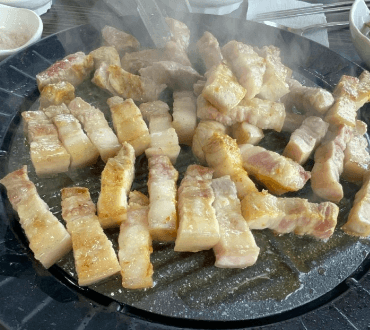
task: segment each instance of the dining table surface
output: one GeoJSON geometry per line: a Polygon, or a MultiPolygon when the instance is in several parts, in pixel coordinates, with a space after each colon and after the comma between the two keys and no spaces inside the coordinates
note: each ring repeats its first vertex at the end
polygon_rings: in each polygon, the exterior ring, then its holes
{"type": "MultiPolygon", "coordinates": [[[[20,310],[15,309],[4,314],[4,310],[1,305],[8,303],[0,297],[0,330],[27,329],[35,329],[35,325],[41,325],[40,329],[62,329],[69,330],[76,329],[80,330],[87,329],[173,329],[173,327],[157,326],[144,320],[132,318],[127,315],[99,306],[80,295],[68,289],[57,281],[45,271],[40,281],[38,274],[30,275],[33,279],[33,289],[43,291],[43,298],[38,306],[30,306],[29,312],[24,313],[20,310]],[[36,323],[31,322],[37,317],[41,317],[43,321],[36,323]]],[[[53,0],[51,8],[41,16],[44,25],[42,38],[46,38],[52,35],[80,25],[90,23],[95,20],[103,20],[110,22],[123,18],[104,0],[53,0]]],[[[352,43],[349,28],[345,27],[340,29],[328,30],[329,48],[344,57],[362,67],[368,69],[357,53],[352,43]]],[[[338,311],[334,310],[327,310],[323,312],[334,316],[329,316],[336,318],[348,326],[342,329],[357,329],[354,320],[338,311]]],[[[310,315],[300,318],[296,318],[289,329],[319,329],[312,326],[308,326],[310,315]]],[[[235,19],[245,20],[248,8],[248,2],[244,1],[239,8],[226,16],[235,19]]],[[[137,15],[139,19],[135,0],[121,0],[125,15],[137,15]]],[[[348,21],[349,11],[325,14],[327,22],[348,21]]],[[[27,301],[27,295],[35,294],[21,282],[14,285],[13,290],[21,292],[24,296],[24,300],[27,301]]],[[[0,260],[0,288],[4,289],[11,277],[1,272],[1,262],[12,262],[11,258],[6,260],[0,260]]],[[[308,0],[311,4],[322,3],[326,4],[343,1],[339,0],[322,0],[318,1],[308,0]]],[[[10,248],[19,249],[18,244],[10,242],[10,248]]],[[[270,326],[263,329],[284,329],[279,326],[270,326]]],[[[161,9],[165,12],[167,7],[160,5],[161,9]]],[[[24,263],[31,263],[25,259],[24,263]]],[[[33,272],[29,268],[26,272],[33,272]]],[[[0,240],[0,244],[5,243],[0,240]]],[[[313,312],[312,317],[316,317],[313,312]]]]}

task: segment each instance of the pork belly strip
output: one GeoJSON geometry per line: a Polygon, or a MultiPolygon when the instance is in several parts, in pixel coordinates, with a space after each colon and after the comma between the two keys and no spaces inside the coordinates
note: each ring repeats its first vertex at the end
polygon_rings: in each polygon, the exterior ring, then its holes
{"type": "Polygon", "coordinates": [[[369,217],[370,203],[370,176],[368,171],[364,177],[363,185],[360,190],[356,193],[352,208],[348,216],[348,219],[346,223],[342,228],[347,234],[355,236],[366,237],[370,235],[370,221],[369,217]]]}
{"type": "Polygon", "coordinates": [[[220,240],[213,248],[216,258],[215,266],[222,268],[245,268],[252,265],[256,262],[259,253],[259,249],[249,228],[247,223],[241,213],[241,205],[237,195],[235,184],[231,180],[229,176],[225,176],[220,178],[212,180],[212,188],[214,192],[215,199],[212,205],[215,210],[220,229],[220,240]]]}
{"type": "Polygon", "coordinates": [[[214,35],[207,31],[206,31],[201,38],[197,41],[196,45],[199,53],[201,57],[205,64],[207,71],[211,69],[214,65],[218,65],[223,59],[223,57],[218,41],[214,35]]]}
{"type": "Polygon", "coordinates": [[[326,134],[329,126],[329,124],[324,121],[319,117],[314,116],[310,116],[305,119],[304,120],[299,128],[293,132],[288,143],[283,152],[283,156],[290,158],[296,162],[301,165],[305,163],[314,151],[326,134]]]}
{"type": "Polygon", "coordinates": [[[247,99],[252,99],[260,92],[263,84],[265,71],[266,71],[266,64],[264,58],[261,57],[254,51],[252,46],[233,40],[222,47],[222,53],[224,57],[231,65],[233,71],[237,77],[239,82],[247,91],[245,97],[247,99]]]}
{"type": "Polygon", "coordinates": [[[120,67],[121,63],[120,58],[118,52],[115,47],[105,46],[103,46],[91,51],[89,55],[93,56],[95,70],[97,70],[101,65],[104,61],[107,65],[116,65],[120,67]]]}
{"type": "Polygon", "coordinates": [[[89,189],[82,187],[72,187],[61,189],[62,207],[62,214],[63,218],[66,222],[68,231],[72,237],[73,253],[75,262],[75,266],[78,277],[78,282],[80,286],[85,286],[93,284],[108,278],[116,274],[120,271],[120,266],[111,242],[107,237],[104,232],[95,213],[95,206],[90,197],[89,189]]]}
{"type": "Polygon", "coordinates": [[[153,240],[166,242],[169,241],[175,241],[177,232],[177,185],[178,173],[171,163],[170,159],[167,156],[161,155],[150,157],[148,161],[149,167],[148,189],[149,195],[149,207],[148,220],[150,233],[153,240]]]}
{"type": "Polygon", "coordinates": [[[248,195],[241,201],[242,213],[249,226],[250,229],[262,229],[269,228],[280,234],[293,232],[298,235],[309,235],[321,239],[328,239],[334,232],[337,221],[339,210],[338,206],[330,202],[316,203],[309,203],[306,199],[296,198],[280,198],[272,195],[265,191],[260,192],[253,192],[248,195]]]}
{"type": "Polygon", "coordinates": [[[152,287],[153,283],[152,275],[153,273],[153,266],[150,261],[150,255],[152,252],[152,240],[149,232],[148,219],[148,208],[149,201],[147,197],[138,191],[132,191],[129,196],[129,204],[127,216],[127,220],[122,222],[118,239],[119,247],[118,255],[121,268],[122,282],[122,287],[130,289],[136,289],[152,287]]]}
{"type": "Polygon", "coordinates": [[[264,136],[263,130],[259,128],[246,122],[240,122],[242,123],[237,123],[232,126],[232,136],[237,142],[237,144],[244,144],[246,143],[256,145],[261,141],[264,136]]]}
{"type": "Polygon", "coordinates": [[[58,135],[58,131],[54,125],[42,111],[27,111],[22,113],[22,117],[24,121],[24,129],[30,145],[30,155],[32,163],[38,176],[44,176],[68,171],[70,164],[70,155],[60,141],[58,135]]]}
{"type": "Polygon", "coordinates": [[[40,94],[40,109],[46,108],[52,105],[59,105],[64,104],[68,105],[70,101],[72,101],[75,97],[75,89],[73,85],[65,81],[61,81],[54,84],[50,84],[45,86],[42,90],[40,94]]]}
{"type": "Polygon", "coordinates": [[[135,51],[139,49],[140,45],[139,41],[131,35],[123,31],[117,29],[111,26],[106,25],[102,30],[102,36],[104,45],[114,47],[121,55],[127,52],[135,51]]]}
{"type": "Polygon", "coordinates": [[[59,221],[50,211],[46,203],[42,200],[38,194],[35,185],[29,179],[27,172],[27,166],[23,166],[22,168],[10,173],[0,180],[0,183],[4,185],[7,190],[8,198],[14,209],[18,214],[20,223],[29,242],[29,248],[34,252],[35,259],[39,260],[44,267],[48,268],[70,251],[72,247],[71,238],[69,234],[63,225],[59,221]]]}
{"type": "Polygon", "coordinates": [[[311,176],[310,172],[305,171],[303,167],[292,160],[272,151],[267,150],[262,147],[248,144],[239,145],[243,166],[250,175],[254,177],[264,185],[272,193],[279,195],[283,194],[289,191],[297,191],[302,189],[311,176]]]}
{"type": "Polygon", "coordinates": [[[239,198],[242,198],[251,191],[256,191],[257,189],[253,181],[249,177],[247,172],[243,167],[241,154],[236,141],[226,134],[216,131],[211,136],[203,147],[204,152],[207,164],[214,170],[214,176],[217,178],[225,175],[229,175],[234,183],[235,183],[239,198]]]}
{"type": "Polygon", "coordinates": [[[113,125],[119,141],[120,143],[127,142],[133,146],[135,150],[135,155],[138,156],[144,152],[151,142],[148,128],[144,121],[141,113],[139,109],[135,104],[132,99],[123,100],[121,97],[115,96],[107,100],[112,115],[113,125]]]}
{"type": "Polygon", "coordinates": [[[77,52],[77,53],[69,55],[54,64],[44,71],[37,74],[36,77],[38,88],[41,92],[46,85],[51,84],[57,83],[61,81],[65,81],[70,83],[74,86],[76,86],[83,82],[89,75],[93,71],[94,62],[92,56],[86,55],[82,52],[77,52]]]}
{"type": "Polygon", "coordinates": [[[190,165],[187,170],[178,191],[178,208],[179,224],[174,251],[180,251],[196,252],[202,250],[208,250],[217,244],[220,238],[219,227],[216,217],[214,208],[212,206],[214,199],[214,194],[211,186],[213,170],[208,168],[197,165],[190,165]]]}
{"type": "Polygon", "coordinates": [[[325,140],[317,149],[314,156],[315,163],[311,172],[311,186],[315,194],[324,199],[334,202],[339,202],[343,197],[343,188],[339,181],[343,169],[344,153],[347,144],[350,140],[352,135],[351,129],[345,125],[341,125],[336,132],[328,135],[325,140]]]}
{"type": "Polygon", "coordinates": [[[143,117],[143,118],[147,124],[149,124],[151,116],[164,115],[169,114],[170,109],[167,103],[157,100],[159,101],[153,101],[139,104],[139,108],[143,117]]]}
{"type": "Polygon", "coordinates": [[[114,157],[121,148],[121,146],[116,135],[110,127],[102,111],[92,106],[79,97],[78,97],[70,102],[69,107],[72,114],[79,120],[82,125],[84,130],[91,141],[98,150],[101,157],[104,162],[107,162],[108,158],[114,157]]]}
{"type": "Polygon", "coordinates": [[[127,219],[127,198],[134,179],[135,163],[135,150],[129,143],[123,142],[121,149],[114,158],[109,158],[101,175],[101,189],[98,200],[97,205],[99,222],[103,228],[119,227],[122,222],[127,219]]]}

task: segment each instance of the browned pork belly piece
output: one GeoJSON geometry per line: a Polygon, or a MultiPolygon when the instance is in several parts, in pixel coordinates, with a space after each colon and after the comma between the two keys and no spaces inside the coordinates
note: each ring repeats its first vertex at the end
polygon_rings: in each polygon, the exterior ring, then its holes
{"type": "Polygon", "coordinates": [[[136,38],[129,34],[110,26],[105,26],[102,30],[102,37],[105,45],[114,47],[121,55],[126,52],[135,51],[139,49],[140,45],[139,41],[136,38]]]}
{"type": "Polygon", "coordinates": [[[198,80],[193,86],[193,91],[196,97],[197,95],[197,97],[201,94],[206,83],[206,81],[202,80],[198,80]]]}
{"type": "Polygon", "coordinates": [[[286,107],[286,109],[290,109],[294,106],[297,110],[303,113],[311,115],[320,116],[324,115],[334,103],[334,98],[332,94],[324,89],[304,86],[295,79],[288,79],[287,82],[290,88],[290,92],[283,97],[282,100],[286,107]]]}
{"type": "Polygon", "coordinates": [[[54,215],[50,212],[48,207],[38,194],[35,185],[29,179],[27,172],[27,166],[23,166],[22,168],[10,173],[0,180],[0,183],[4,185],[7,190],[8,198],[12,205],[14,210],[18,213],[20,223],[24,231],[29,242],[29,246],[34,254],[35,259],[39,260],[44,267],[48,268],[70,251],[72,247],[71,238],[69,234],[65,228],[54,215]]]}
{"type": "Polygon", "coordinates": [[[102,111],[92,106],[79,97],[78,97],[69,103],[69,108],[71,112],[80,122],[83,126],[84,130],[91,141],[98,150],[103,161],[107,162],[108,158],[114,157],[122,147],[118,140],[118,138],[110,127],[102,111]]]}
{"type": "Polygon", "coordinates": [[[42,110],[47,117],[47,118],[51,119],[56,116],[60,114],[69,114],[71,113],[69,109],[66,105],[66,104],[63,103],[59,105],[52,105],[42,110]]]}
{"type": "Polygon", "coordinates": [[[124,98],[131,98],[136,101],[145,102],[157,100],[160,94],[166,87],[164,84],[160,85],[145,77],[141,77],[130,73],[115,65],[107,66],[103,64],[95,73],[92,82],[98,86],[109,91],[114,95],[120,96],[124,98]]]}
{"type": "Polygon", "coordinates": [[[196,70],[189,66],[185,66],[179,63],[172,61],[160,61],[139,70],[139,74],[143,77],[145,77],[153,81],[159,85],[163,84],[167,85],[170,89],[175,90],[193,90],[193,84],[197,82],[202,77],[196,70]]]}
{"type": "Polygon", "coordinates": [[[247,195],[241,202],[242,213],[249,226],[250,229],[263,229],[268,228],[273,230],[277,233],[281,234],[293,232],[298,235],[309,235],[324,240],[329,238],[333,233],[336,227],[339,210],[338,206],[330,202],[316,203],[309,203],[306,199],[296,198],[279,198],[270,194],[266,191],[254,192],[247,195]]]}
{"type": "Polygon", "coordinates": [[[215,36],[214,36],[210,32],[206,31],[196,44],[198,51],[206,66],[206,70],[210,70],[214,65],[218,65],[223,60],[223,56],[218,42],[215,36]]]}
{"type": "Polygon", "coordinates": [[[303,121],[306,117],[305,115],[294,113],[288,110],[286,111],[286,115],[283,126],[281,130],[284,132],[287,132],[292,133],[302,125],[303,121]]]}
{"type": "Polygon", "coordinates": [[[341,125],[336,132],[330,132],[322,143],[317,149],[314,156],[315,163],[311,173],[311,186],[315,194],[324,199],[338,203],[343,197],[343,188],[339,181],[343,169],[344,151],[352,136],[352,131],[347,125],[341,125]]]}
{"type": "Polygon", "coordinates": [[[121,97],[115,96],[107,100],[112,115],[113,125],[119,141],[122,145],[123,142],[128,142],[134,147],[136,156],[141,155],[146,150],[149,145],[151,140],[148,128],[139,109],[135,104],[132,99],[123,100],[121,97]]]}
{"type": "Polygon", "coordinates": [[[201,120],[197,126],[194,132],[192,143],[192,151],[202,165],[206,165],[207,164],[203,148],[215,131],[218,131],[226,134],[227,128],[222,124],[216,121],[208,120],[201,120]]]}
{"type": "Polygon", "coordinates": [[[240,122],[242,123],[237,123],[232,126],[232,137],[237,140],[237,144],[244,144],[246,143],[256,145],[261,141],[264,136],[263,130],[259,128],[246,122],[240,122]]]}
{"type": "Polygon", "coordinates": [[[356,104],[358,109],[362,107],[365,103],[369,102],[370,96],[370,74],[368,71],[364,70],[359,77],[359,84],[357,89],[358,93],[357,99],[356,100],[356,104]]]}
{"type": "Polygon", "coordinates": [[[119,55],[115,47],[104,46],[99,48],[98,48],[90,52],[90,55],[93,57],[95,70],[97,70],[101,65],[104,61],[107,65],[114,65],[121,66],[121,63],[119,55]]]}
{"type": "Polygon", "coordinates": [[[265,59],[266,65],[266,69],[263,80],[263,84],[260,91],[258,95],[262,98],[267,100],[276,101],[289,92],[289,86],[286,82],[286,79],[290,77],[292,71],[289,68],[282,64],[280,56],[280,51],[277,47],[271,46],[265,46],[260,49],[256,48],[255,49],[256,52],[265,59]]]}
{"type": "Polygon", "coordinates": [[[147,197],[138,191],[132,191],[129,196],[129,205],[127,215],[127,220],[121,224],[118,241],[119,247],[118,255],[121,268],[122,284],[123,288],[132,289],[148,288],[153,286],[153,266],[150,260],[150,255],[153,251],[152,246],[152,240],[149,231],[148,219],[149,201],[147,197]]]}
{"type": "Polygon", "coordinates": [[[314,116],[310,116],[305,119],[302,124],[298,129],[293,132],[288,143],[283,152],[283,156],[290,158],[296,162],[301,165],[305,163],[326,134],[329,126],[329,124],[324,121],[319,117],[314,116]]]}
{"type": "Polygon", "coordinates": [[[243,167],[241,154],[236,141],[226,134],[216,130],[203,147],[203,149],[207,163],[214,171],[214,177],[221,177],[225,175],[229,175],[234,183],[235,183],[239,198],[243,198],[248,192],[257,190],[253,181],[249,177],[247,172],[243,167]]]}
{"type": "Polygon", "coordinates": [[[40,109],[46,108],[52,105],[59,105],[64,104],[68,105],[70,101],[75,98],[75,89],[73,85],[65,81],[61,81],[53,84],[46,85],[43,89],[40,94],[40,109]]]}
{"type": "Polygon", "coordinates": [[[222,113],[225,114],[229,114],[232,109],[235,108],[244,97],[246,93],[246,89],[239,84],[236,77],[231,70],[226,64],[222,62],[220,64],[213,67],[206,73],[207,81],[204,88],[203,87],[202,96],[222,113]]]}
{"type": "Polygon", "coordinates": [[[127,198],[134,179],[135,165],[135,150],[129,143],[123,142],[122,147],[118,153],[114,158],[109,158],[101,175],[101,188],[97,204],[98,214],[100,225],[104,228],[118,227],[121,223],[127,219],[127,198]]]}
{"type": "Polygon", "coordinates": [[[98,150],[83,131],[81,125],[77,119],[71,114],[59,114],[52,118],[53,123],[57,127],[59,139],[62,141],[63,145],[71,156],[71,161],[70,165],[71,169],[80,168],[95,164],[99,156],[99,152],[98,150]]]}
{"type": "Polygon", "coordinates": [[[157,100],[159,101],[153,101],[139,104],[139,108],[140,110],[142,115],[145,122],[149,124],[151,115],[155,115],[153,116],[164,114],[168,114],[170,109],[167,103],[157,100]]]}
{"type": "Polygon", "coordinates": [[[30,155],[32,163],[38,176],[44,176],[68,171],[70,164],[70,155],[59,139],[58,132],[54,125],[42,111],[27,111],[21,113],[24,121],[24,130],[30,145],[30,155]]]}
{"type": "Polygon", "coordinates": [[[177,232],[177,187],[176,183],[178,178],[178,173],[171,163],[170,159],[166,156],[162,155],[156,155],[149,158],[148,162],[149,166],[148,191],[149,193],[149,207],[148,220],[150,233],[153,240],[165,242],[170,241],[175,241],[177,232]]]}
{"type": "Polygon", "coordinates": [[[197,120],[196,99],[193,92],[183,91],[181,92],[174,92],[173,95],[174,100],[172,118],[173,116],[172,126],[175,130],[177,134],[180,144],[185,144],[191,146],[195,129],[197,125],[197,120]]]}
{"type": "Polygon", "coordinates": [[[70,83],[75,87],[83,82],[89,75],[92,72],[94,65],[93,57],[82,52],[77,52],[77,53],[69,55],[54,64],[44,71],[36,75],[36,78],[39,91],[41,92],[46,85],[53,84],[57,83],[61,81],[65,81],[70,83]]]}
{"type": "Polygon", "coordinates": [[[292,160],[272,151],[266,150],[265,148],[248,144],[239,145],[243,166],[250,175],[254,177],[260,182],[272,193],[280,195],[290,191],[297,191],[302,189],[311,176],[310,172],[304,170],[302,166],[292,160]]]}
{"type": "Polygon", "coordinates": [[[369,216],[370,204],[370,175],[368,171],[364,176],[364,180],[361,189],[356,193],[352,208],[348,216],[348,220],[342,228],[346,233],[355,236],[366,237],[370,235],[370,220],[369,216]]]}
{"type": "Polygon", "coordinates": [[[190,165],[187,170],[178,191],[178,207],[179,225],[174,250],[181,252],[195,252],[203,250],[207,250],[213,247],[218,243],[220,238],[219,225],[212,204],[214,200],[214,194],[211,186],[213,170],[208,168],[197,165],[190,165]]]}
{"type": "Polygon", "coordinates": [[[231,66],[233,71],[237,77],[239,82],[247,91],[245,97],[247,99],[251,99],[260,93],[264,80],[264,76],[266,69],[265,59],[261,57],[254,51],[252,46],[234,40],[229,42],[224,46],[222,48],[222,54],[231,66]]]}
{"type": "Polygon", "coordinates": [[[236,118],[236,114],[234,111],[231,115],[227,114],[224,114],[218,111],[218,109],[216,108],[200,94],[197,99],[197,117],[202,120],[205,120],[216,121],[226,126],[230,126],[236,123],[237,122],[236,118]]]}
{"type": "Polygon", "coordinates": [[[220,230],[220,240],[213,248],[216,257],[215,266],[222,268],[245,268],[252,265],[256,262],[259,253],[259,249],[245,219],[243,217],[241,213],[241,206],[240,201],[237,196],[236,186],[229,176],[225,176],[220,178],[212,180],[212,188],[214,192],[215,199],[212,205],[215,209],[216,215],[220,230]]]}
{"type": "Polygon", "coordinates": [[[344,152],[343,172],[341,178],[348,181],[356,183],[362,183],[364,175],[370,170],[370,156],[367,150],[368,146],[368,141],[363,135],[367,130],[367,126],[364,122],[357,120],[356,123],[356,128],[353,132],[353,135],[351,139],[347,144],[347,146],[344,152]]]}
{"type": "Polygon", "coordinates": [[[189,45],[190,39],[190,31],[188,27],[182,22],[166,16],[165,20],[170,29],[172,36],[171,40],[175,42],[185,51],[186,51],[189,45]]]}
{"type": "Polygon", "coordinates": [[[61,189],[62,207],[62,216],[66,223],[67,229],[71,236],[75,266],[78,278],[78,285],[85,286],[99,282],[116,274],[120,271],[119,263],[111,242],[107,237],[103,230],[95,213],[96,211],[95,205],[92,201],[88,189],[83,187],[71,187],[61,189]]]}

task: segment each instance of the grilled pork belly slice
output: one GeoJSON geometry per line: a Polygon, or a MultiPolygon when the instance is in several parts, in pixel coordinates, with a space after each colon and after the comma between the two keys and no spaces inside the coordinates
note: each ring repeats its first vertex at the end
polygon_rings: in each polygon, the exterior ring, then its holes
{"type": "Polygon", "coordinates": [[[237,140],[237,144],[244,144],[246,143],[256,145],[261,141],[264,136],[263,130],[259,128],[246,122],[240,122],[242,123],[237,123],[232,126],[232,137],[237,140]]]}
{"type": "Polygon", "coordinates": [[[301,165],[305,163],[326,134],[329,126],[329,124],[324,121],[319,117],[314,116],[310,116],[305,119],[299,129],[295,130],[291,136],[289,141],[283,152],[283,156],[290,158],[296,162],[301,165]]]}
{"type": "Polygon", "coordinates": [[[73,85],[65,81],[61,81],[54,84],[49,84],[44,87],[40,94],[40,109],[44,109],[52,105],[59,105],[64,104],[68,105],[70,101],[75,98],[75,89],[73,85]]]}
{"type": "Polygon", "coordinates": [[[30,155],[32,163],[38,176],[44,176],[68,171],[70,164],[70,155],[60,141],[58,135],[58,131],[54,125],[46,116],[42,111],[27,111],[21,113],[24,120],[26,135],[30,144],[30,155]]]}
{"type": "Polygon", "coordinates": [[[128,142],[134,147],[136,156],[141,155],[146,150],[150,143],[150,137],[148,128],[144,121],[139,109],[131,99],[124,100],[120,97],[115,96],[107,100],[112,115],[113,125],[119,141],[122,145],[123,142],[128,142]]]}
{"type": "Polygon", "coordinates": [[[338,203],[343,197],[343,188],[339,181],[340,176],[343,170],[344,151],[348,142],[350,141],[352,134],[351,129],[345,125],[341,125],[336,131],[327,135],[321,145],[317,149],[314,156],[315,163],[311,173],[311,186],[315,194],[324,199],[338,203]]]}
{"type": "Polygon", "coordinates": [[[66,104],[63,103],[59,105],[52,105],[42,110],[47,117],[48,118],[51,120],[54,117],[60,114],[69,114],[71,113],[69,109],[66,104]]]}
{"type": "Polygon", "coordinates": [[[145,77],[153,81],[158,85],[164,84],[173,90],[193,90],[193,84],[203,77],[197,71],[189,66],[185,66],[179,63],[172,61],[160,61],[154,63],[151,65],[140,69],[139,73],[141,77],[145,77]]]}
{"type": "Polygon", "coordinates": [[[170,29],[170,30],[172,34],[172,38],[171,39],[175,42],[185,51],[186,51],[189,45],[190,39],[190,31],[188,27],[182,22],[166,16],[165,20],[170,29]]]}
{"type": "Polygon", "coordinates": [[[135,51],[139,49],[140,45],[139,41],[136,38],[129,34],[110,26],[105,26],[102,30],[102,35],[103,41],[106,46],[110,46],[115,48],[121,55],[127,52],[135,51]]]}
{"type": "Polygon", "coordinates": [[[261,90],[263,84],[266,67],[265,59],[261,57],[254,51],[252,46],[247,45],[243,43],[232,40],[222,47],[222,53],[224,57],[231,65],[233,71],[237,77],[239,82],[247,91],[245,98],[250,99],[254,98],[261,90]]]}
{"type": "Polygon", "coordinates": [[[201,94],[206,83],[207,82],[203,80],[199,80],[193,85],[193,89],[194,95],[198,97],[201,94]]]}
{"type": "Polygon", "coordinates": [[[164,114],[168,114],[170,109],[167,103],[157,100],[159,101],[154,101],[145,103],[141,103],[139,106],[141,113],[145,122],[149,124],[151,115],[155,115],[153,116],[164,114]]]}
{"type": "Polygon", "coordinates": [[[243,198],[248,192],[257,190],[254,183],[249,177],[247,172],[243,167],[241,154],[236,141],[226,134],[216,130],[203,147],[203,149],[207,163],[214,171],[214,176],[217,178],[225,175],[229,175],[234,183],[235,183],[239,198],[243,198]]]}
{"type": "Polygon", "coordinates": [[[309,203],[306,199],[296,198],[279,198],[270,194],[266,191],[260,192],[253,192],[248,195],[241,201],[242,213],[249,226],[250,229],[262,229],[269,228],[280,234],[293,232],[298,235],[309,235],[324,240],[329,238],[334,232],[337,221],[339,210],[338,206],[330,202],[316,203],[309,203]]]}
{"type": "Polygon", "coordinates": [[[201,38],[197,41],[196,45],[199,53],[201,57],[205,64],[207,71],[211,69],[212,67],[221,63],[223,59],[223,56],[217,39],[210,32],[206,31],[201,38]]]}
{"type": "Polygon", "coordinates": [[[117,137],[109,125],[102,111],[86,102],[79,97],[77,97],[68,105],[71,112],[81,123],[88,137],[98,150],[103,161],[107,162],[108,158],[115,157],[122,146],[119,142],[117,137]]]}
{"type": "Polygon", "coordinates": [[[91,199],[88,188],[78,187],[72,187],[61,189],[62,205],[62,216],[66,223],[68,231],[72,237],[73,253],[75,262],[75,266],[78,277],[78,285],[85,286],[93,284],[108,278],[116,274],[120,271],[120,266],[111,242],[107,237],[104,232],[95,213],[95,206],[91,199]]]}
{"type": "Polygon", "coordinates": [[[104,61],[107,65],[115,65],[120,67],[121,63],[120,58],[118,52],[115,47],[104,46],[99,48],[98,48],[90,52],[90,55],[93,57],[95,70],[97,70],[101,65],[104,61]]]}
{"type": "Polygon", "coordinates": [[[365,103],[369,102],[370,96],[370,72],[364,70],[359,77],[359,84],[357,89],[358,95],[356,99],[356,105],[358,109],[362,107],[365,103]]]}
{"type": "Polygon", "coordinates": [[[197,118],[196,99],[193,92],[183,91],[181,92],[174,92],[173,95],[174,100],[173,107],[173,117],[172,126],[175,130],[177,134],[180,144],[185,144],[191,146],[195,129],[197,125],[197,118]]]}
{"type": "Polygon", "coordinates": [[[225,176],[220,178],[212,180],[212,188],[214,192],[215,199],[212,205],[215,209],[216,215],[220,230],[220,240],[213,248],[216,258],[215,266],[222,268],[245,268],[252,265],[256,262],[259,253],[259,249],[249,228],[247,223],[241,213],[241,205],[237,195],[235,184],[231,180],[229,176],[225,176]]]}
{"type": "Polygon", "coordinates": [[[197,165],[190,165],[187,170],[178,191],[178,207],[179,225],[174,250],[181,252],[195,252],[203,250],[207,250],[215,246],[220,241],[219,225],[212,204],[214,200],[214,194],[211,186],[213,170],[208,168],[197,165]]]}
{"type": "Polygon", "coordinates": [[[211,68],[207,73],[207,81],[204,87],[202,92],[202,96],[222,113],[225,114],[229,114],[232,109],[239,104],[246,94],[246,89],[238,83],[236,76],[234,75],[232,71],[227,65],[227,64],[223,62],[211,68]]]}
{"type": "Polygon", "coordinates": [[[45,268],[48,268],[70,251],[72,247],[71,238],[69,234],[65,228],[54,215],[50,212],[48,207],[38,194],[35,185],[29,179],[27,172],[27,165],[9,174],[0,180],[0,183],[4,185],[7,190],[8,198],[12,205],[14,210],[18,213],[20,223],[30,244],[30,248],[33,252],[36,259],[40,261],[45,268]]]}
{"type": "Polygon", "coordinates": [[[110,73],[109,75],[108,69],[109,65],[107,63],[103,62],[100,66],[95,72],[93,77],[91,81],[96,85],[102,89],[107,91],[113,95],[117,96],[118,94],[113,88],[110,83],[109,79],[110,73]]]}
{"type": "Polygon", "coordinates": [[[348,216],[348,220],[342,228],[347,234],[355,236],[366,237],[370,235],[369,204],[370,206],[370,176],[368,171],[364,176],[363,184],[360,190],[356,193],[352,208],[348,216]]]}
{"type": "Polygon", "coordinates": [[[71,156],[71,161],[70,165],[71,169],[80,168],[95,164],[99,156],[99,150],[95,147],[87,136],[83,131],[79,122],[72,114],[59,114],[52,118],[53,123],[57,127],[59,139],[62,141],[63,145],[71,156]]]}
{"type": "Polygon", "coordinates": [[[135,150],[129,143],[123,142],[122,147],[118,153],[114,158],[109,158],[101,175],[101,189],[97,205],[99,221],[102,227],[103,228],[118,227],[123,221],[127,219],[127,198],[134,179],[135,165],[135,150]]]}
{"type": "Polygon", "coordinates": [[[286,107],[286,109],[290,109],[294,106],[298,111],[311,115],[320,116],[324,115],[334,104],[334,98],[332,94],[324,89],[304,86],[295,79],[288,79],[287,82],[290,88],[290,92],[283,97],[282,100],[286,107]]]}
{"type": "Polygon", "coordinates": [[[57,83],[61,81],[65,81],[70,83],[74,86],[76,86],[83,82],[89,75],[93,71],[94,62],[92,56],[86,55],[82,52],[77,52],[77,53],[69,55],[54,64],[44,71],[36,75],[36,78],[39,91],[41,92],[46,85],[53,84],[57,83]]]}
{"type": "Polygon", "coordinates": [[[150,261],[150,255],[152,252],[152,240],[149,232],[148,219],[149,199],[144,195],[137,191],[132,191],[129,196],[129,205],[127,215],[127,220],[121,224],[118,241],[119,245],[119,250],[118,255],[121,268],[122,282],[122,287],[129,289],[136,289],[152,287],[153,283],[152,275],[153,273],[153,266],[150,261]]]}
{"type": "Polygon", "coordinates": [[[149,206],[148,221],[150,234],[153,240],[160,241],[175,241],[177,232],[177,187],[176,183],[178,178],[178,173],[171,163],[170,159],[166,156],[162,155],[156,155],[149,158],[148,162],[149,166],[148,191],[149,193],[149,206]]]}
{"type": "Polygon", "coordinates": [[[272,193],[279,195],[283,194],[289,191],[297,191],[302,189],[311,176],[310,172],[305,171],[303,167],[292,160],[272,151],[267,150],[262,147],[248,144],[239,145],[243,166],[250,175],[254,177],[264,185],[272,193]]]}

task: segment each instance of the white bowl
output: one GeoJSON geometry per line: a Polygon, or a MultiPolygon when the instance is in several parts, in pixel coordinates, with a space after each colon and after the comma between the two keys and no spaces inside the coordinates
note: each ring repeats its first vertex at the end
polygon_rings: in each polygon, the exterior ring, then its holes
{"type": "Polygon", "coordinates": [[[47,10],[51,8],[52,2],[52,0],[0,0],[0,4],[1,4],[7,5],[13,7],[24,8],[32,10],[38,14],[39,15],[41,15],[48,11],[47,10]]]}
{"type": "Polygon", "coordinates": [[[355,0],[351,8],[349,19],[351,38],[356,50],[361,58],[367,65],[370,70],[370,39],[364,35],[366,34],[369,36],[370,28],[365,25],[365,23],[370,23],[370,12],[367,6],[363,0],[355,0]]]}
{"type": "Polygon", "coordinates": [[[42,21],[38,15],[34,12],[32,10],[20,8],[16,8],[0,5],[0,32],[7,32],[26,35],[29,37],[28,41],[16,48],[10,49],[0,49],[0,60],[2,60],[6,57],[15,53],[27,47],[32,44],[41,39],[43,29],[43,25],[42,21]]]}

